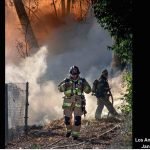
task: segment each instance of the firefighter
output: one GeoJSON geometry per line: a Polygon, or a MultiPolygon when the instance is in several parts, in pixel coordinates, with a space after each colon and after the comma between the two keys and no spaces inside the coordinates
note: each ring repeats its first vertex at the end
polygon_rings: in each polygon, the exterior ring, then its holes
{"type": "Polygon", "coordinates": [[[108,73],[107,69],[104,69],[102,72],[102,73],[99,79],[97,79],[93,82],[92,91],[92,95],[95,95],[97,99],[97,108],[95,114],[95,119],[97,120],[101,119],[102,109],[103,111],[104,106],[106,106],[106,107],[113,117],[119,117],[119,115],[113,106],[113,105],[109,100],[109,96],[112,96],[109,85],[107,78],[108,80],[108,73]]]}
{"type": "Polygon", "coordinates": [[[79,76],[80,72],[78,67],[76,66],[72,66],[69,71],[70,75],[70,76],[62,81],[58,86],[59,91],[64,93],[65,96],[62,98],[64,99],[62,109],[63,107],[64,113],[64,121],[66,126],[67,134],[66,132],[66,137],[68,137],[72,136],[74,140],[78,139],[78,138],[80,134],[81,123],[81,119],[82,115],[86,113],[86,110],[82,107],[85,107],[86,101],[84,94],[84,92],[88,94],[89,93],[91,92],[91,88],[88,82],[83,78],[82,78],[79,76]],[[74,120],[72,120],[73,116],[71,115],[74,115],[74,120]]]}

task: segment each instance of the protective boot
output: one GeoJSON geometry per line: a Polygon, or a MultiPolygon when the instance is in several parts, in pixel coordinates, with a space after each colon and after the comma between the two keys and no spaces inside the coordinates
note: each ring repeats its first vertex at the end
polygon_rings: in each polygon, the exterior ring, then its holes
{"type": "Polygon", "coordinates": [[[70,137],[71,135],[71,131],[66,133],[66,137],[70,137]]]}

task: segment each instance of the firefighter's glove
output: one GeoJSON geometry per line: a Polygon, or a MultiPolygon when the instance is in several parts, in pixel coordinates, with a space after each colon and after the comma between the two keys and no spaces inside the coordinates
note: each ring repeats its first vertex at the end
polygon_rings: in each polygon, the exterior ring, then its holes
{"type": "Polygon", "coordinates": [[[82,88],[81,84],[78,84],[77,83],[76,88],[81,89],[82,88]]]}
{"type": "Polygon", "coordinates": [[[66,82],[65,85],[66,88],[70,87],[72,85],[68,82],[66,82]]]}

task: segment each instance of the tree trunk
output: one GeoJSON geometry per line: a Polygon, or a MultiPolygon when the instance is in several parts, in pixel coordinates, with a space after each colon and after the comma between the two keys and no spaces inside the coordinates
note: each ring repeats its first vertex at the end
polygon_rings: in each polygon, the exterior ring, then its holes
{"type": "MultiPolygon", "coordinates": [[[[121,70],[123,70],[125,68],[126,64],[125,63],[121,63],[121,59],[120,58],[116,53],[117,52],[113,52],[113,54],[111,66],[111,73],[113,74],[118,71],[121,70]]],[[[116,37],[113,36],[112,39],[113,43],[117,42],[116,41],[116,37]]]]}
{"type": "Polygon", "coordinates": [[[62,16],[65,16],[65,0],[61,0],[61,4],[62,12],[62,16]]]}
{"type": "Polygon", "coordinates": [[[111,73],[112,75],[116,73],[114,72],[120,71],[118,70],[122,71],[126,66],[126,63],[121,63],[121,60],[119,56],[115,53],[113,53],[113,56],[111,66],[111,73]]]}
{"type": "Polygon", "coordinates": [[[58,16],[57,13],[57,12],[54,0],[53,0],[53,4],[56,17],[58,16]]]}
{"type": "Polygon", "coordinates": [[[33,31],[28,17],[23,4],[22,0],[13,0],[14,2],[14,3],[16,10],[18,16],[22,27],[24,33],[27,41],[29,45],[29,47],[36,48],[38,48],[39,47],[33,31]]]}
{"type": "Polygon", "coordinates": [[[114,52],[112,60],[112,68],[120,68],[121,63],[119,58],[114,52]]]}
{"type": "Polygon", "coordinates": [[[70,13],[71,1],[72,0],[67,0],[67,14],[71,14],[70,13]]]}
{"type": "Polygon", "coordinates": [[[83,19],[82,16],[82,0],[80,0],[80,19],[82,20],[83,19]]]}

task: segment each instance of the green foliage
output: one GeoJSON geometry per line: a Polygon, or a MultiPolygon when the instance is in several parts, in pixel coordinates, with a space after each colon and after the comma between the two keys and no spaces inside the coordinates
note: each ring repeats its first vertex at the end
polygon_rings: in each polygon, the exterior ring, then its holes
{"type": "Polygon", "coordinates": [[[132,108],[132,76],[131,72],[126,72],[123,77],[123,85],[126,86],[126,93],[125,93],[123,98],[121,99],[123,100],[127,103],[121,106],[121,111],[126,114],[130,112],[131,112],[132,108]]]}
{"type": "Polygon", "coordinates": [[[92,3],[94,11],[94,13],[98,21],[103,28],[109,31],[110,35],[114,38],[115,42],[113,46],[108,48],[110,49],[116,52],[116,53],[121,59],[122,63],[126,62],[127,63],[132,63],[132,0],[114,0],[116,1],[110,0],[96,0],[98,1],[93,0],[92,3]]]}
{"type": "Polygon", "coordinates": [[[125,40],[120,40],[120,42],[113,45],[112,50],[113,50],[117,53],[120,58],[122,58],[121,61],[123,63],[132,63],[132,51],[131,53],[132,45],[132,40],[130,39],[123,39],[125,40]]]}

